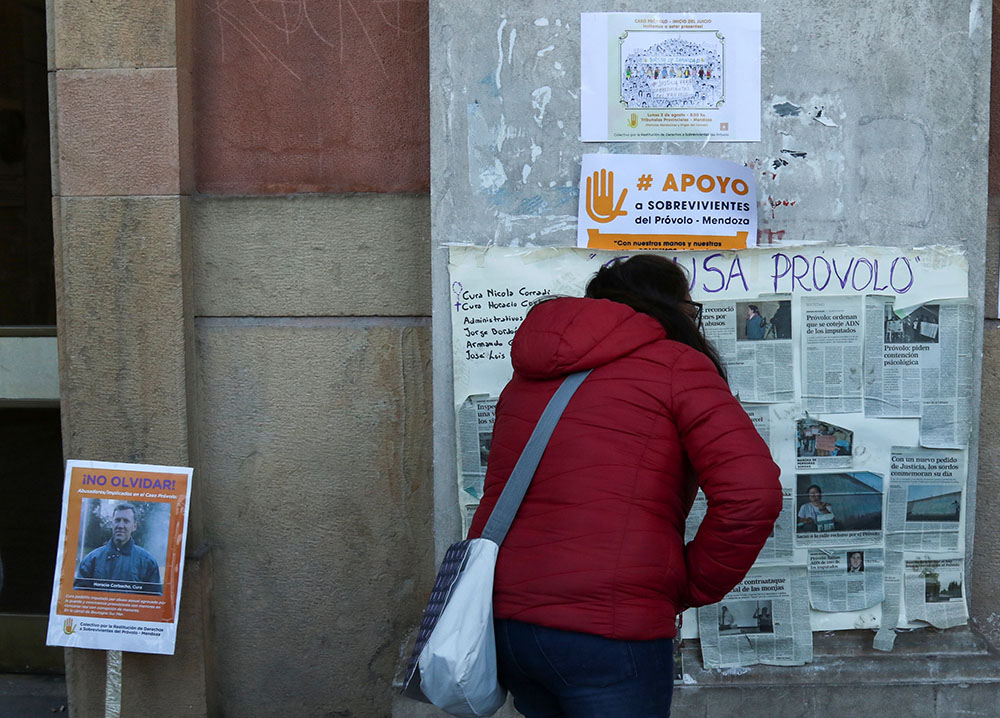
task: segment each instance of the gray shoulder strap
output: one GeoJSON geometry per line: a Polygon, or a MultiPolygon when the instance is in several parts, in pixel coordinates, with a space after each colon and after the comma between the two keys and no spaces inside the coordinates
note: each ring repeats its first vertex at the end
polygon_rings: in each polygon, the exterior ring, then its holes
{"type": "Polygon", "coordinates": [[[569,374],[548,403],[519,458],[489,518],[481,536],[501,545],[518,510],[553,431],[559,419],[572,396],[591,370],[569,374]]]}

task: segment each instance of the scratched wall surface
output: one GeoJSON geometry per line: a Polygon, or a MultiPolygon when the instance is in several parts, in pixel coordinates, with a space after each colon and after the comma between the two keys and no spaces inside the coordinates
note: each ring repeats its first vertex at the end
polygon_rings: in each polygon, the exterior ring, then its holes
{"type": "Polygon", "coordinates": [[[295,192],[407,192],[428,190],[427,0],[207,0],[196,3],[194,30],[195,66],[196,181],[198,192],[209,194],[271,194],[295,192]]]}
{"type": "MultiPolygon", "coordinates": [[[[985,0],[958,2],[875,0],[861,4],[833,4],[816,0],[778,0],[762,3],[728,0],[700,3],[699,12],[754,11],[762,14],[762,140],[755,143],[580,143],[579,15],[582,10],[649,11],[649,4],[626,0],[611,5],[573,0],[472,5],[454,0],[431,0],[432,281],[434,301],[436,528],[438,554],[459,531],[455,494],[453,425],[448,290],[445,243],[454,242],[516,246],[572,246],[575,242],[580,158],[588,152],[694,154],[742,162],[756,170],[760,244],[833,243],[916,246],[939,243],[960,247],[970,255],[972,297],[982,302],[985,252],[991,8],[985,0]]],[[[970,449],[971,495],[974,499],[977,445],[970,449]]],[[[983,481],[991,492],[1000,489],[988,475],[983,481]]],[[[1000,584],[989,582],[995,597],[1000,584]]]]}

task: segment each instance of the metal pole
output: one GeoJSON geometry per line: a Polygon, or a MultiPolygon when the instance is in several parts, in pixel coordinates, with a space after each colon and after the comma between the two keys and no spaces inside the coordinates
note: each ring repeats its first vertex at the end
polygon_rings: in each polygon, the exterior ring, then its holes
{"type": "Polygon", "coordinates": [[[108,650],[107,655],[106,686],[105,697],[105,718],[120,718],[121,710],[122,680],[122,652],[118,650],[108,650]]]}

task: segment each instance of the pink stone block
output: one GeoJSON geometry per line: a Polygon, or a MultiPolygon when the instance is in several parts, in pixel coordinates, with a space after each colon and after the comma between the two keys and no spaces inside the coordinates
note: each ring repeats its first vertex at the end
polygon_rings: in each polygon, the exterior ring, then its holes
{"type": "Polygon", "coordinates": [[[178,116],[176,71],[172,69],[131,69],[127,70],[63,70],[56,73],[57,140],[59,184],[62,196],[175,195],[179,191],[178,116]]]}
{"type": "Polygon", "coordinates": [[[196,151],[195,167],[197,190],[203,193],[236,194],[373,191],[378,192],[428,191],[429,185],[428,10],[427,0],[365,0],[254,2],[243,0],[209,0],[197,3],[193,37],[195,52],[194,90],[196,151]]]}

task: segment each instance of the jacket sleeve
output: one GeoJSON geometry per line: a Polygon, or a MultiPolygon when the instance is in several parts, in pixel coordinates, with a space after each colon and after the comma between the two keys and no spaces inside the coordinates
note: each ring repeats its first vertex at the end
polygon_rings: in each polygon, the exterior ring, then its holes
{"type": "Polygon", "coordinates": [[[707,497],[707,512],[694,540],[684,548],[688,582],[686,602],[688,606],[701,606],[719,601],[746,575],[765,542],[781,509],[782,497],[778,468],[772,460],[768,447],[707,356],[691,348],[681,355],[674,367],[671,393],[672,409],[680,440],[697,476],[698,484],[707,497]]]}

